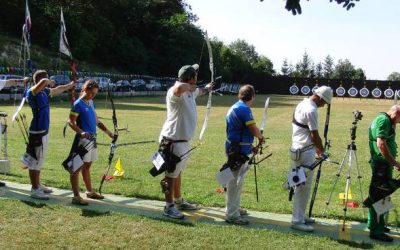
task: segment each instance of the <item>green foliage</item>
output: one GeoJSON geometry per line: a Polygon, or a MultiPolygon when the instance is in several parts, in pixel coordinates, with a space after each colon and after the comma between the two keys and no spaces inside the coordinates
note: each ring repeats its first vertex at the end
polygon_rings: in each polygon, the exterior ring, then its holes
{"type": "Polygon", "coordinates": [[[398,72],[393,72],[388,76],[387,80],[392,81],[400,81],[400,73],[398,72]]]}
{"type": "MultiPolygon", "coordinates": [[[[31,53],[33,61],[37,67],[52,69],[54,65],[61,66],[56,60],[59,43],[59,28],[60,8],[63,8],[68,40],[72,54],[77,61],[80,69],[83,61],[110,69],[115,69],[120,72],[134,74],[146,74],[158,76],[174,76],[181,65],[199,63],[204,66],[208,64],[207,50],[204,46],[204,35],[202,30],[193,24],[197,19],[196,15],[192,13],[191,8],[184,0],[146,0],[142,1],[128,0],[60,0],[50,1],[30,0],[29,5],[32,21],[31,37],[33,46],[40,46],[48,49],[49,60],[40,59],[35,53],[31,53]]],[[[261,73],[269,76],[273,74],[273,64],[267,57],[258,55],[253,45],[249,45],[243,39],[239,50],[233,50],[227,57],[226,47],[222,42],[215,40],[212,44],[214,55],[215,67],[219,75],[223,73],[225,81],[239,81],[249,74],[261,73]]],[[[1,19],[0,30],[1,34],[9,34],[16,38],[20,37],[21,27],[24,20],[25,0],[3,0],[0,12],[1,19]]],[[[201,66],[199,79],[209,79],[210,72],[207,67],[201,66]]],[[[3,47],[0,42],[0,52],[3,47]]]]}

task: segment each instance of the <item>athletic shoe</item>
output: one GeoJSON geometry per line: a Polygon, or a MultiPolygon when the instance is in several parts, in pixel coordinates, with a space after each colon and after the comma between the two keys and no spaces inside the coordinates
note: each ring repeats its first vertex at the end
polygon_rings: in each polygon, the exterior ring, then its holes
{"type": "Polygon", "coordinates": [[[246,209],[240,208],[239,209],[240,216],[243,216],[248,215],[248,211],[246,209]]]}
{"type": "Polygon", "coordinates": [[[247,225],[249,224],[249,220],[246,219],[240,216],[236,218],[227,218],[225,221],[230,224],[241,225],[247,225]]]}
{"type": "Polygon", "coordinates": [[[87,198],[94,199],[104,199],[104,196],[95,192],[87,192],[86,194],[87,198]]]}
{"type": "Polygon", "coordinates": [[[375,234],[370,234],[370,238],[372,239],[381,241],[386,242],[393,242],[393,238],[387,235],[388,234],[381,233],[383,234],[379,234],[373,235],[375,234]]]}
{"type": "Polygon", "coordinates": [[[174,204],[170,204],[168,208],[165,206],[164,208],[163,215],[174,219],[183,219],[184,217],[184,215],[178,210],[174,204]]]}
{"type": "Polygon", "coordinates": [[[0,187],[3,187],[7,185],[3,182],[0,182],[0,187]]]}
{"type": "Polygon", "coordinates": [[[48,195],[44,193],[42,189],[38,188],[39,189],[32,189],[31,192],[31,197],[35,199],[45,200],[49,200],[49,196],[48,195]]]}
{"type": "Polygon", "coordinates": [[[291,228],[299,231],[308,232],[313,232],[314,230],[313,226],[305,224],[293,224],[292,223],[291,228]]]}
{"type": "Polygon", "coordinates": [[[54,193],[53,192],[53,190],[49,188],[42,185],[39,185],[39,188],[46,194],[54,193]]]}
{"type": "Polygon", "coordinates": [[[85,206],[89,205],[89,203],[81,197],[79,196],[75,197],[73,197],[72,200],[72,204],[85,206]]]}
{"type": "Polygon", "coordinates": [[[306,218],[305,221],[306,224],[311,224],[315,223],[315,219],[313,218],[306,218]]]}
{"type": "Polygon", "coordinates": [[[179,202],[175,201],[176,207],[177,205],[178,209],[183,210],[197,210],[197,205],[193,204],[190,203],[183,199],[182,198],[182,202],[179,202]]]}

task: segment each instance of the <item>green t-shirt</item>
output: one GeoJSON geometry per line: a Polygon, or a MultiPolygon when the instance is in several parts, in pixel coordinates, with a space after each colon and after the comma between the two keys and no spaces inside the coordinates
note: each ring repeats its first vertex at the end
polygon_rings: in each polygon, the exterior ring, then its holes
{"type": "Polygon", "coordinates": [[[385,113],[380,113],[372,122],[369,129],[369,143],[371,158],[372,161],[386,161],[384,157],[379,150],[377,146],[377,138],[385,139],[389,150],[393,157],[396,157],[397,153],[397,145],[395,139],[395,126],[391,122],[390,117],[385,113]]]}

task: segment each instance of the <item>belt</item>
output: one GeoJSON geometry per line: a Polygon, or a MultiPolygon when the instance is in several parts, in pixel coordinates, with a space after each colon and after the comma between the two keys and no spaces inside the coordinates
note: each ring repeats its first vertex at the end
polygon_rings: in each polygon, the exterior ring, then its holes
{"type": "Polygon", "coordinates": [[[252,145],[252,143],[240,142],[231,142],[231,141],[227,139],[226,142],[231,143],[229,144],[235,143],[239,143],[239,145],[252,145]]]}
{"type": "MultiPolygon", "coordinates": [[[[301,153],[302,153],[309,150],[314,148],[314,144],[310,144],[310,145],[304,147],[300,149],[299,149],[301,153]]],[[[290,151],[292,151],[291,149],[290,151]]]]}
{"type": "Polygon", "coordinates": [[[188,142],[188,140],[176,140],[163,136],[162,139],[165,140],[170,141],[174,143],[188,142]]]}

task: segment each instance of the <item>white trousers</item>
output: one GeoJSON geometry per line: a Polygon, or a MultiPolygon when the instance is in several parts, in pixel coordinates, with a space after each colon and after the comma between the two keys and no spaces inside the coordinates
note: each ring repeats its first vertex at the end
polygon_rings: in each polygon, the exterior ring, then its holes
{"type": "MultiPolygon", "coordinates": [[[[226,201],[226,218],[229,219],[234,219],[239,217],[240,215],[240,211],[239,213],[240,206],[241,192],[243,184],[243,179],[238,185],[237,182],[239,174],[239,170],[233,171],[232,171],[234,178],[227,184],[226,201]]],[[[244,166],[242,164],[241,168],[244,166]]]]}
{"type": "MultiPolygon", "coordinates": [[[[293,197],[292,224],[305,224],[306,212],[307,204],[309,199],[313,178],[313,171],[305,168],[305,173],[307,178],[305,183],[300,185],[296,187],[293,197]]],[[[291,160],[291,167],[290,171],[294,168],[301,165],[310,166],[315,162],[315,149],[311,149],[301,153],[300,158],[298,161],[291,160]]]]}

